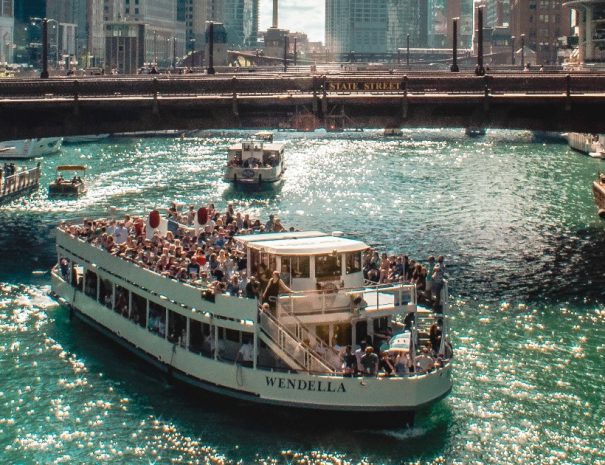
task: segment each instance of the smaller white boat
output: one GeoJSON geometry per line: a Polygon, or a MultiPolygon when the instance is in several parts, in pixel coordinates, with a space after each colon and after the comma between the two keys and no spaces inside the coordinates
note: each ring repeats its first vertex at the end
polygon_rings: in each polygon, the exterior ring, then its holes
{"type": "Polygon", "coordinates": [[[253,139],[243,141],[229,148],[227,164],[224,175],[224,181],[245,185],[259,185],[269,183],[273,183],[281,180],[285,171],[284,158],[284,144],[272,142],[273,138],[271,133],[257,133],[253,139]],[[266,137],[269,134],[270,138],[266,137]]]}
{"type": "Polygon", "coordinates": [[[384,137],[401,137],[403,134],[402,130],[399,128],[385,128],[383,133],[384,137]]]}
{"type": "Polygon", "coordinates": [[[59,138],[43,138],[1,141],[0,144],[0,158],[12,159],[31,158],[53,154],[60,151],[63,140],[60,136],[59,138]]]}
{"type": "Polygon", "coordinates": [[[569,146],[572,149],[590,156],[594,158],[605,159],[605,147],[602,139],[599,134],[579,133],[572,132],[567,134],[567,138],[569,146]]]}
{"type": "Polygon", "coordinates": [[[90,143],[99,141],[108,138],[111,134],[98,134],[96,135],[90,135],[72,136],[64,138],[64,144],[71,144],[90,143]]]}
{"type": "Polygon", "coordinates": [[[465,134],[469,137],[473,138],[474,137],[480,137],[485,136],[487,131],[486,128],[473,126],[474,127],[467,127],[465,130],[465,134]]]}

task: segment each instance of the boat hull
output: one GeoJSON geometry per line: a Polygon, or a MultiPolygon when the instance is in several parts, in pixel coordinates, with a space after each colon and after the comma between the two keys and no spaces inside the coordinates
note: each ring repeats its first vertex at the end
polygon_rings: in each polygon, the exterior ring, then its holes
{"type": "Polygon", "coordinates": [[[605,218],[605,184],[598,181],[594,181],[593,186],[593,192],[595,200],[596,205],[598,210],[598,214],[601,218],[605,218]]]}
{"type": "Polygon", "coordinates": [[[414,412],[427,407],[445,397],[451,390],[451,365],[426,373],[405,377],[351,378],[335,375],[247,368],[233,363],[202,356],[154,335],[142,327],[108,309],[61,279],[54,271],[52,277],[52,290],[61,300],[72,308],[75,316],[112,339],[138,356],[179,381],[214,393],[255,403],[310,411],[339,412],[382,412],[390,414],[414,412]]]}
{"type": "Polygon", "coordinates": [[[38,139],[28,139],[4,141],[0,142],[0,158],[13,159],[24,159],[43,156],[57,153],[61,148],[63,142],[63,138],[42,138],[38,139]]]}
{"type": "Polygon", "coordinates": [[[605,158],[605,148],[597,137],[593,134],[579,133],[574,133],[572,132],[567,135],[568,144],[571,149],[590,156],[594,158],[605,158]]]}

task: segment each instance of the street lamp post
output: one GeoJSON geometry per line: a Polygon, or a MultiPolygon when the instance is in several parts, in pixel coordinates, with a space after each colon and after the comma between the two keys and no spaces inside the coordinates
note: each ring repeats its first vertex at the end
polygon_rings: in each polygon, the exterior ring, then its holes
{"type": "Polygon", "coordinates": [[[48,64],[48,21],[45,17],[42,22],[42,38],[43,42],[42,57],[42,70],[40,78],[45,79],[49,79],[48,64]]]}
{"type": "Polygon", "coordinates": [[[191,68],[195,68],[195,54],[196,50],[195,46],[196,40],[197,39],[194,38],[190,39],[191,45],[191,68]]]}
{"type": "Polygon", "coordinates": [[[208,65],[207,74],[211,75],[215,75],[214,62],[214,22],[210,20],[208,30],[209,36],[209,40],[208,42],[209,48],[208,65]]]}
{"type": "Polygon", "coordinates": [[[407,34],[406,43],[406,50],[407,48],[406,57],[407,68],[409,69],[410,65],[410,34],[407,34]]]}
{"type": "Polygon", "coordinates": [[[457,62],[457,58],[458,36],[458,18],[453,18],[453,26],[452,30],[453,34],[452,51],[453,55],[453,62],[450,68],[451,72],[459,72],[459,68],[457,62]]]}
{"type": "Polygon", "coordinates": [[[525,68],[525,59],[524,55],[525,39],[525,34],[521,34],[521,68],[525,68]]]}
{"type": "Polygon", "coordinates": [[[513,34],[511,37],[511,65],[514,66],[515,64],[515,40],[516,38],[513,34]]]}
{"type": "Polygon", "coordinates": [[[283,62],[283,68],[284,72],[287,72],[287,61],[289,45],[289,38],[286,34],[284,37],[284,43],[283,62]]]}
{"type": "Polygon", "coordinates": [[[483,43],[483,7],[478,7],[477,10],[478,34],[477,35],[478,39],[477,58],[477,75],[483,76],[485,73],[483,62],[483,56],[484,52],[483,43]]]}

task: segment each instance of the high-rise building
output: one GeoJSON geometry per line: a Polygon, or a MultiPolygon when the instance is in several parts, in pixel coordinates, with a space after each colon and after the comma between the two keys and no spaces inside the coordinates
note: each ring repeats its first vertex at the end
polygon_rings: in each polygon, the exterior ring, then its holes
{"type": "Polygon", "coordinates": [[[447,41],[448,15],[447,17],[447,0],[428,0],[427,19],[428,17],[427,30],[427,46],[431,48],[444,48],[448,46],[447,41]]]}
{"type": "Polygon", "coordinates": [[[467,49],[471,47],[474,27],[473,24],[473,0],[448,0],[447,11],[448,24],[447,33],[447,43],[451,47],[453,31],[452,30],[452,18],[458,18],[458,47],[467,49]]]}
{"type": "Polygon", "coordinates": [[[178,0],[105,0],[104,8],[105,18],[105,66],[114,68],[123,73],[130,73],[147,63],[154,63],[163,66],[169,66],[175,63],[179,57],[184,55],[185,47],[185,21],[178,21],[178,0]]]}
{"type": "Polygon", "coordinates": [[[503,26],[510,23],[510,0],[487,0],[485,10],[485,26],[489,27],[503,26]]]}
{"type": "Polygon", "coordinates": [[[411,45],[417,47],[425,47],[427,43],[428,8],[426,0],[326,0],[326,47],[330,53],[341,54],[353,51],[367,53],[395,52],[397,49],[405,46],[409,33],[411,45]]]}
{"type": "Polygon", "coordinates": [[[574,24],[578,37],[578,48],[572,57],[572,61],[580,63],[605,63],[605,0],[575,0],[569,1],[563,5],[573,9],[574,24]]]}
{"type": "Polygon", "coordinates": [[[0,0],[0,65],[13,62],[14,29],[15,24],[13,0],[0,0]]]}
{"type": "Polygon", "coordinates": [[[512,34],[518,38],[524,35],[524,44],[535,53],[538,64],[557,63],[558,37],[569,35],[571,29],[570,10],[563,6],[563,0],[511,0],[511,16],[510,21],[512,34]]]}
{"type": "Polygon", "coordinates": [[[227,35],[228,46],[232,48],[255,47],[258,39],[259,3],[259,0],[224,0],[223,20],[227,35]]]}

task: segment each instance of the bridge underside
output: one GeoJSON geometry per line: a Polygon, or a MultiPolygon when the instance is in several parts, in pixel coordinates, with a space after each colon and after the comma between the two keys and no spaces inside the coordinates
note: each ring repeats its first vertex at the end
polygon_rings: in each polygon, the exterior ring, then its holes
{"type": "Polygon", "coordinates": [[[424,127],[475,127],[558,131],[605,132],[605,119],[603,113],[605,98],[587,95],[557,96],[520,95],[516,96],[493,95],[487,96],[427,95],[331,95],[327,97],[292,94],[277,98],[273,96],[209,96],[187,97],[133,97],[109,99],[60,99],[11,102],[10,107],[0,102],[0,140],[54,136],[176,129],[257,128],[311,130],[324,127],[328,130],[369,128],[424,127]]]}

